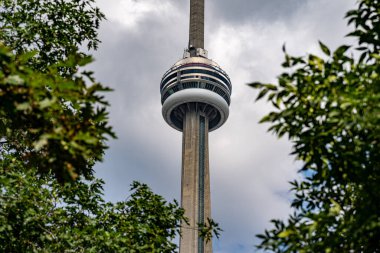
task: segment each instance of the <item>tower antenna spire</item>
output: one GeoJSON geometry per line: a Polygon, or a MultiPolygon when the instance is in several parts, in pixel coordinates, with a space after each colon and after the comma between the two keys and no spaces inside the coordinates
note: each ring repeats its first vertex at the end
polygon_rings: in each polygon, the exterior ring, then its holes
{"type": "Polygon", "coordinates": [[[189,37],[189,43],[188,48],[190,53],[194,56],[196,49],[204,49],[204,21],[205,17],[204,13],[205,9],[205,0],[190,0],[190,14],[189,37]]]}

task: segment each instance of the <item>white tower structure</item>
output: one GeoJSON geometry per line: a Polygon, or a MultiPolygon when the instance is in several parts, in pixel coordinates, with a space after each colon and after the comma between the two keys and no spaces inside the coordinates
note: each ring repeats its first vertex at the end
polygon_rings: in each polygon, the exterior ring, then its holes
{"type": "Polygon", "coordinates": [[[185,210],[185,215],[189,220],[189,224],[182,224],[180,243],[180,253],[212,253],[212,243],[204,241],[199,235],[199,230],[211,216],[210,183],[208,140],[208,133],[217,129],[225,123],[229,115],[230,98],[232,89],[229,77],[220,67],[217,63],[207,58],[207,52],[204,48],[204,0],[190,0],[190,29],[189,44],[182,59],[176,63],[163,75],[160,86],[163,117],[170,126],[179,131],[183,132],[181,193],[181,205],[185,210]]]}

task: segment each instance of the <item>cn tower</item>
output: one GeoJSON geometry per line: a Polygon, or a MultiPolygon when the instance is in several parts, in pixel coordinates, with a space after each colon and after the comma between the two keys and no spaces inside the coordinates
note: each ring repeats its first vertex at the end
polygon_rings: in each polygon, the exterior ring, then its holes
{"type": "Polygon", "coordinates": [[[207,52],[204,48],[204,14],[205,4],[204,0],[190,0],[190,23],[188,48],[184,52],[183,58],[176,63],[163,75],[160,86],[162,109],[162,113],[165,120],[170,126],[179,131],[183,132],[182,157],[181,204],[185,211],[185,215],[188,219],[189,224],[183,223],[181,228],[180,253],[212,253],[212,241],[207,242],[198,235],[202,226],[207,224],[208,218],[211,218],[210,181],[209,162],[208,133],[217,129],[225,123],[229,115],[230,98],[232,89],[230,79],[226,72],[222,70],[218,64],[208,58],[207,52]]]}

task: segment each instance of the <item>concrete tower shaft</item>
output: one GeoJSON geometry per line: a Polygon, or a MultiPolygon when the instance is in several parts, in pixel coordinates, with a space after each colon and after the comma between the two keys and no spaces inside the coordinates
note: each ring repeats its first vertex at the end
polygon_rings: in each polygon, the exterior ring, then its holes
{"type": "Polygon", "coordinates": [[[193,48],[199,48],[204,49],[204,17],[205,1],[203,0],[191,0],[190,3],[190,19],[189,40],[189,50],[193,48]]]}
{"type": "Polygon", "coordinates": [[[185,215],[188,219],[189,224],[182,223],[179,253],[212,253],[212,241],[207,242],[199,236],[202,226],[208,225],[208,220],[211,216],[210,181],[208,139],[208,134],[222,126],[226,121],[229,115],[229,107],[231,100],[232,85],[229,76],[219,65],[207,57],[207,52],[204,48],[204,18],[205,0],[190,0],[190,25],[189,44],[183,58],[176,63],[163,75],[160,85],[162,112],[165,121],[176,130],[183,132],[181,198],[181,204],[185,211],[185,215]]]}
{"type": "Polygon", "coordinates": [[[210,182],[208,148],[208,117],[201,111],[196,108],[197,104],[193,103],[186,106],[185,111],[183,127],[182,171],[181,207],[185,209],[185,215],[188,219],[189,224],[182,223],[180,243],[180,253],[212,253],[212,245],[211,241],[207,242],[199,236],[199,230],[203,224],[207,224],[207,219],[212,217],[211,216],[210,182]]]}

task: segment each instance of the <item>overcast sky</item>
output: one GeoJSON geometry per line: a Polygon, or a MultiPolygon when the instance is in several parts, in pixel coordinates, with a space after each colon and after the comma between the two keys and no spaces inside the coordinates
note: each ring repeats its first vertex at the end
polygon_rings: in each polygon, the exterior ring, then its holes
{"type": "MultiPolygon", "coordinates": [[[[223,127],[210,134],[210,154],[212,209],[213,218],[219,223],[224,231],[220,239],[214,241],[214,253],[234,252],[255,252],[255,234],[263,232],[265,228],[270,228],[269,220],[273,218],[285,218],[290,211],[289,181],[298,177],[297,172],[300,166],[290,154],[292,145],[285,139],[278,139],[266,131],[269,126],[257,123],[272,107],[264,102],[254,103],[257,92],[245,85],[253,81],[274,82],[281,71],[282,54],[281,47],[285,43],[290,54],[301,55],[308,53],[319,53],[318,39],[333,48],[351,42],[343,36],[349,32],[343,19],[345,12],[354,5],[354,0],[206,0],[206,48],[209,52],[209,57],[221,65],[231,78],[233,89],[230,117],[223,127]]],[[[102,23],[100,31],[101,46],[94,54],[96,61],[92,66],[98,80],[116,90],[106,96],[111,101],[110,120],[119,138],[111,142],[103,163],[96,166],[97,175],[105,180],[106,199],[113,201],[124,200],[127,196],[130,183],[135,180],[146,183],[157,193],[169,200],[180,199],[181,148],[182,134],[168,126],[162,118],[159,87],[161,78],[165,71],[181,58],[188,41],[189,0],[98,0],[97,4],[109,19],[102,23]]]]}

